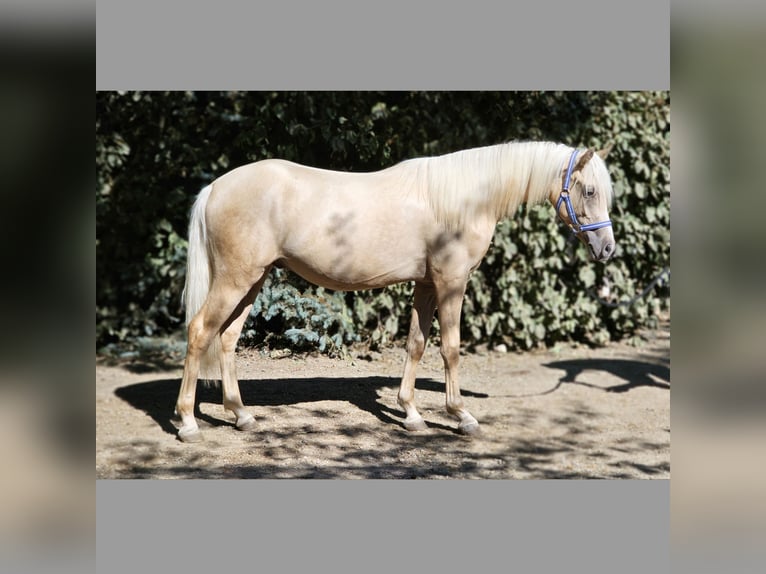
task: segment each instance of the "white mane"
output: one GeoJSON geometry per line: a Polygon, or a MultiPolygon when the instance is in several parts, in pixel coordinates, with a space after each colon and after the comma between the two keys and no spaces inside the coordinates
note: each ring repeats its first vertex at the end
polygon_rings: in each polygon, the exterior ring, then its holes
{"type": "MultiPolygon", "coordinates": [[[[474,217],[482,215],[498,220],[512,216],[521,203],[538,204],[549,198],[552,187],[560,185],[562,174],[574,148],[565,145],[548,142],[513,142],[498,145],[469,149],[435,157],[410,160],[426,175],[422,191],[438,222],[452,228],[458,228],[474,217]]],[[[594,180],[597,186],[611,194],[611,183],[604,162],[595,154],[586,166],[583,175],[586,179],[594,180]]],[[[572,197],[575,202],[580,198],[572,197]]]]}

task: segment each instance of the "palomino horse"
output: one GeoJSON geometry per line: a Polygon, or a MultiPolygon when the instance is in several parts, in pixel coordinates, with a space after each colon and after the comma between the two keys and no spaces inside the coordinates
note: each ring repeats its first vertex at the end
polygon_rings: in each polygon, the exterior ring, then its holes
{"type": "Polygon", "coordinates": [[[398,400],[405,413],[404,428],[419,431],[427,428],[414,403],[415,374],[436,307],[441,330],[441,353],[445,367],[447,412],[458,419],[458,430],[469,435],[479,430],[478,422],[463,405],[458,383],[461,306],[469,274],[479,265],[490,244],[498,220],[513,215],[521,203],[536,204],[547,199],[590,251],[591,258],[603,262],[613,254],[615,246],[608,210],[612,195],[611,181],[603,160],[607,152],[574,149],[565,145],[545,142],[515,142],[461,151],[437,157],[412,159],[374,173],[344,173],[312,168],[281,160],[263,160],[234,169],[200,191],[191,213],[185,298],[188,329],[188,347],[176,411],[182,421],[178,436],[186,442],[202,438],[194,414],[197,377],[214,378],[220,365],[224,407],[235,415],[237,429],[253,430],[256,421],[243,405],[235,372],[235,346],[250,309],[271,267],[281,264],[312,283],[334,290],[377,289],[397,282],[414,281],[414,303],[398,400]]]}

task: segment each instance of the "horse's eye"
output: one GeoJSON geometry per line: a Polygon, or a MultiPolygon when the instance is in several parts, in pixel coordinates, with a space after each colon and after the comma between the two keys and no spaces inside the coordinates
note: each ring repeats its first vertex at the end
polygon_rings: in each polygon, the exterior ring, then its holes
{"type": "Polygon", "coordinates": [[[590,198],[594,196],[595,194],[595,187],[590,185],[586,186],[585,186],[583,194],[585,198],[590,198]]]}

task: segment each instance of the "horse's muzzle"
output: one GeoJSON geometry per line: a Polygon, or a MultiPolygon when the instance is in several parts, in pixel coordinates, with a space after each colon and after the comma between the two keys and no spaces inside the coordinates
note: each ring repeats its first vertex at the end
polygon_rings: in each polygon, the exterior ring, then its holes
{"type": "Polygon", "coordinates": [[[604,262],[611,258],[615,254],[616,246],[611,227],[593,231],[583,231],[580,237],[583,242],[588,248],[591,259],[595,261],[604,262]]]}
{"type": "Polygon", "coordinates": [[[589,244],[591,254],[591,258],[596,261],[603,262],[607,261],[613,254],[615,249],[614,243],[608,243],[603,246],[599,252],[595,250],[592,244],[589,244]]]}

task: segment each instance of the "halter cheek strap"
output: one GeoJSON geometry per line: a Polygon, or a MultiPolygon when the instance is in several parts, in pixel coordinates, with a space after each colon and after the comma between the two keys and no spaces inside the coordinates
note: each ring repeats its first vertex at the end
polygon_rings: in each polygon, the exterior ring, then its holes
{"type": "Polygon", "coordinates": [[[566,173],[564,178],[560,195],[556,204],[556,212],[565,224],[568,222],[561,216],[560,207],[563,201],[565,205],[570,220],[568,223],[574,233],[578,233],[598,229],[613,225],[609,219],[595,223],[583,225],[579,223],[572,205],[569,193],[570,182],[578,151],[575,149],[571,155],[566,173]]]}

